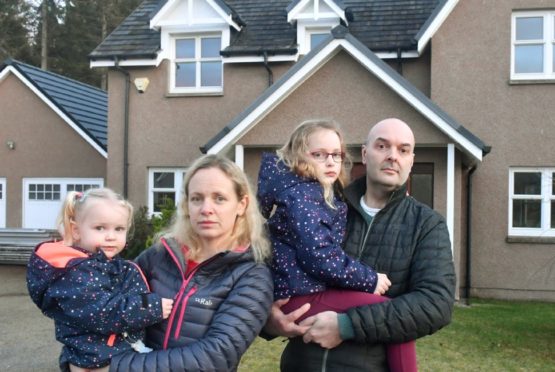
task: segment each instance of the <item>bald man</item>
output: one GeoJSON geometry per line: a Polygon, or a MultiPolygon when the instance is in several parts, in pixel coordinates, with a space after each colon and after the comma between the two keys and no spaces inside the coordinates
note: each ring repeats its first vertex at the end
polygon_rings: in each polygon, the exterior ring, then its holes
{"type": "Polygon", "coordinates": [[[384,344],[407,342],[435,332],[450,322],[454,303],[455,275],[449,235],[444,218],[433,210],[407,195],[406,185],[414,160],[415,139],[411,128],[400,119],[388,118],[373,126],[362,149],[362,161],[366,168],[366,175],[352,183],[344,192],[349,208],[347,232],[344,248],[347,253],[390,278],[392,285],[386,294],[391,300],[384,303],[353,308],[342,314],[327,311],[308,318],[297,326],[293,321],[308,309],[307,305],[285,316],[279,309],[285,300],[275,301],[266,332],[292,337],[281,357],[281,371],[389,371],[384,344]]]}

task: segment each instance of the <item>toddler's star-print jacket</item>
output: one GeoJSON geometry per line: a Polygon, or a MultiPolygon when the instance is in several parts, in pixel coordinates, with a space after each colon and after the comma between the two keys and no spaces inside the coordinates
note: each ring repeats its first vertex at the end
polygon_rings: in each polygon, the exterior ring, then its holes
{"type": "Polygon", "coordinates": [[[60,242],[44,242],[36,247],[28,263],[27,278],[28,291],[33,301],[47,317],[54,319],[56,339],[64,345],[60,359],[60,366],[64,370],[68,363],[84,368],[99,368],[110,364],[112,356],[131,350],[131,342],[143,339],[145,327],[163,320],[160,295],[149,292],[148,284],[136,264],[119,258],[108,259],[101,250],[94,254],[79,248],[67,246],[60,242]]]}
{"type": "Polygon", "coordinates": [[[325,202],[322,186],[317,180],[301,177],[295,174],[273,154],[263,154],[259,175],[257,195],[262,214],[266,217],[273,249],[272,269],[274,277],[274,297],[277,299],[322,292],[328,287],[347,288],[372,293],[375,289],[377,281],[377,273],[369,267],[347,256],[341,248],[342,241],[345,233],[347,208],[345,203],[336,196],[334,202],[336,209],[332,209],[325,202]]]}

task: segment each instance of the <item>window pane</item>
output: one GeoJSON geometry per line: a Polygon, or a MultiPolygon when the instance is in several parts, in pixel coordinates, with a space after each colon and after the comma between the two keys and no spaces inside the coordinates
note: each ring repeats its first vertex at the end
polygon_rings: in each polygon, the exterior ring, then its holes
{"type": "Polygon", "coordinates": [[[315,33],[310,35],[310,48],[312,49],[321,43],[329,34],[325,33],[319,33],[317,34],[315,33]]]}
{"type": "Polygon", "coordinates": [[[513,200],[513,227],[534,228],[541,228],[541,200],[513,200]]]}
{"type": "Polygon", "coordinates": [[[196,74],[195,69],[195,63],[176,63],[176,74],[175,78],[177,87],[194,87],[195,85],[196,74]]]}
{"type": "Polygon", "coordinates": [[[543,17],[521,17],[516,19],[516,40],[534,40],[543,39],[543,17]]]}
{"type": "Polygon", "coordinates": [[[515,47],[515,73],[543,73],[543,45],[520,45],[515,47]]]}
{"type": "Polygon", "coordinates": [[[204,58],[211,58],[218,57],[220,56],[220,52],[221,42],[219,37],[214,37],[216,38],[202,38],[201,41],[201,57],[204,58]]]}
{"type": "Polygon", "coordinates": [[[514,194],[521,195],[541,195],[541,172],[529,172],[525,173],[514,173],[514,194]]]}
{"type": "Polygon", "coordinates": [[[195,40],[193,39],[179,39],[177,40],[176,41],[176,58],[194,58],[195,56],[195,40]]]}
{"type": "Polygon", "coordinates": [[[551,228],[555,228],[555,201],[552,201],[551,204],[551,228]]]}
{"type": "Polygon", "coordinates": [[[153,202],[154,206],[154,212],[161,212],[165,204],[170,200],[173,205],[175,202],[175,193],[173,192],[154,192],[154,198],[153,202]]]}
{"type": "Polygon", "coordinates": [[[154,181],[153,183],[155,188],[174,188],[174,173],[172,172],[154,172],[154,181]]]}
{"type": "Polygon", "coordinates": [[[554,195],[555,197],[555,173],[553,173],[551,174],[552,190],[552,195],[554,195]]]}
{"type": "Polygon", "coordinates": [[[205,87],[206,86],[221,86],[222,78],[222,69],[221,62],[202,62],[201,65],[201,86],[205,87]]]}

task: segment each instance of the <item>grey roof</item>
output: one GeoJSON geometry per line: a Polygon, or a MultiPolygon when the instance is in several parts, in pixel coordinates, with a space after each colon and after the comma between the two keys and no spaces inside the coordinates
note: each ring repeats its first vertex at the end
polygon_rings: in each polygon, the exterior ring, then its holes
{"type": "Polygon", "coordinates": [[[107,149],[107,93],[100,89],[27,64],[11,59],[7,59],[0,68],[0,71],[8,66],[12,66],[20,73],[43,94],[61,111],[66,115],[90,137],[93,141],[99,145],[105,150],[107,149]]]}
{"type": "Polygon", "coordinates": [[[401,86],[408,91],[420,102],[426,107],[440,117],[451,127],[479,149],[481,149],[484,155],[488,153],[491,149],[484,142],[464,127],[438,106],[428,97],[415,87],[407,80],[384,62],[356,38],[352,36],[344,26],[338,26],[332,30],[332,35],[314,49],[285,73],[278,81],[264,91],[254,102],[235,118],[203,146],[200,148],[201,152],[205,153],[228,134],[269,97],[291,78],[294,75],[307,64],[328,44],[334,39],[345,39],[361,52],[383,71],[393,79],[401,86]]]}
{"type": "MultiPolygon", "coordinates": [[[[404,51],[417,50],[416,37],[421,33],[424,26],[429,24],[431,16],[435,15],[445,4],[447,0],[335,0],[338,5],[345,10],[348,22],[349,32],[374,51],[396,51],[400,48],[404,51]]],[[[297,50],[296,27],[287,22],[287,11],[298,2],[294,0],[218,0],[217,3],[225,10],[225,4],[243,27],[241,31],[231,30],[231,45],[221,52],[225,56],[261,54],[265,52],[272,54],[295,54],[297,50]]],[[[149,21],[167,0],[146,0],[111,33],[90,55],[90,59],[139,58],[154,58],[160,47],[160,32],[149,29],[149,21]]]]}

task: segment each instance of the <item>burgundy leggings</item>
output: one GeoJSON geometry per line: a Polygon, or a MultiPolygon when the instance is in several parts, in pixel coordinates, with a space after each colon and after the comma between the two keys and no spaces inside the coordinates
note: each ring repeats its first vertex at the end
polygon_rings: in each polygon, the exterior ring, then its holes
{"type": "MultiPolygon", "coordinates": [[[[328,289],[327,291],[309,295],[298,296],[290,298],[289,302],[282,306],[282,311],[286,314],[291,312],[297,309],[306,303],[311,303],[311,308],[296,321],[298,322],[310,316],[326,311],[332,311],[340,313],[344,313],[349,308],[380,303],[390,300],[389,298],[373,294],[362,292],[338,289],[328,289]]],[[[387,353],[389,368],[391,372],[417,372],[416,347],[415,340],[404,343],[387,345],[387,353]]]]}

